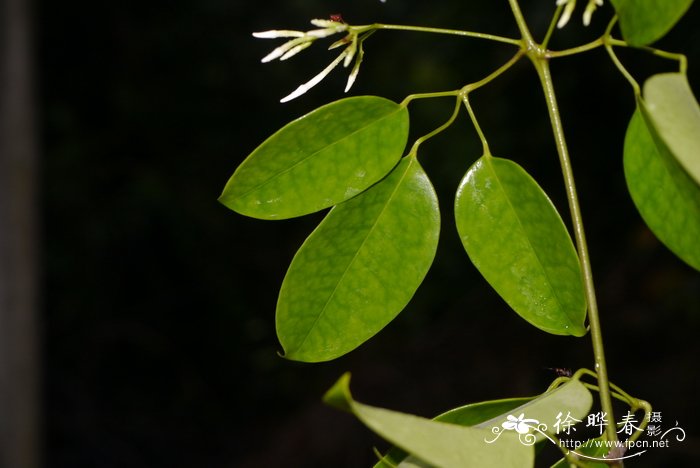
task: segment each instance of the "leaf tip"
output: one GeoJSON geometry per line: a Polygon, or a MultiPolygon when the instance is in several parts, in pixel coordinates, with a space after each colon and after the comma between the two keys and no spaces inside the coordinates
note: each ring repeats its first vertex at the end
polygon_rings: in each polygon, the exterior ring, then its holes
{"type": "Polygon", "coordinates": [[[323,397],[323,402],[331,406],[344,411],[351,411],[350,402],[353,400],[350,392],[349,385],[351,376],[351,372],[345,372],[338,380],[325,394],[323,397]]]}

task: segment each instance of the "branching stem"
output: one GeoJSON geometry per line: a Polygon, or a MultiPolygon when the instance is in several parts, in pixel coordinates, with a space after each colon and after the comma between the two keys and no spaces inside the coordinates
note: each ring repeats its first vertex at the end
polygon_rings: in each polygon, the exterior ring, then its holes
{"type": "Polygon", "coordinates": [[[400,25],[376,23],[375,24],[364,26],[358,26],[354,28],[362,28],[378,30],[394,30],[405,31],[422,32],[453,35],[488,40],[509,44],[517,46],[521,46],[521,41],[516,39],[509,38],[497,35],[475,32],[459,30],[427,27],[404,25],[400,25]]]}

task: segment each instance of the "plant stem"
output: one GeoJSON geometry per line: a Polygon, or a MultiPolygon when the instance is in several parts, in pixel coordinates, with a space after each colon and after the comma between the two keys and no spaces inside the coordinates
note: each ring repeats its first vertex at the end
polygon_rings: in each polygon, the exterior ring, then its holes
{"type": "MultiPolygon", "coordinates": [[[[604,347],[591,266],[580,207],[571,164],[549,66],[549,61],[545,48],[535,43],[529,30],[521,11],[517,0],[509,0],[510,6],[524,42],[527,46],[527,53],[534,65],[540,79],[544,93],[565,183],[576,243],[582,270],[582,279],[588,305],[588,316],[591,333],[596,372],[600,389],[599,393],[602,410],[607,414],[610,420],[614,421],[610,384],[608,378],[604,347]]],[[[609,424],[606,428],[606,433],[608,440],[615,442],[617,438],[615,426],[609,424]]],[[[612,466],[622,466],[620,463],[612,466]]]]}
{"type": "Polygon", "coordinates": [[[376,23],[368,26],[359,26],[355,28],[363,28],[379,30],[380,29],[435,33],[440,34],[445,34],[489,40],[519,46],[521,45],[521,41],[514,39],[501,36],[483,33],[459,30],[415,26],[387,24],[376,23]]]}
{"type": "MultiPolygon", "coordinates": [[[[588,315],[595,362],[595,369],[600,390],[600,400],[602,409],[608,416],[610,420],[614,421],[610,387],[607,371],[601,327],[598,311],[591,266],[580,207],[570,160],[550,71],[548,60],[545,57],[530,55],[535,66],[543,88],[564,178],[578,252],[581,263],[584,287],[588,304],[588,315]]],[[[617,437],[615,425],[607,425],[606,430],[608,440],[615,441],[617,437]]]]}

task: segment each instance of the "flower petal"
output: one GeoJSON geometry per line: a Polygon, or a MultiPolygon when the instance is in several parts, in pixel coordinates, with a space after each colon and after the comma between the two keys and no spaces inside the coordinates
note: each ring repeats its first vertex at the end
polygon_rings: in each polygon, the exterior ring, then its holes
{"type": "Polygon", "coordinates": [[[270,38],[291,37],[302,37],[306,34],[304,32],[291,30],[267,30],[269,31],[255,32],[252,35],[257,38],[261,38],[266,39],[270,38]]]}
{"type": "Polygon", "coordinates": [[[317,75],[309,81],[301,85],[293,92],[287,96],[281,99],[280,102],[284,103],[294,99],[305,93],[310,89],[321,81],[342,61],[344,57],[346,52],[344,50],[340,55],[323,70],[317,75]]]}

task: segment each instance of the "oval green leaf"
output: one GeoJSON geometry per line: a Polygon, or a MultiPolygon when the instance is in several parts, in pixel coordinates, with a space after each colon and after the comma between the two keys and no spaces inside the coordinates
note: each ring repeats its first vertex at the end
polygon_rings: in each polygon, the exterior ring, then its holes
{"type": "MultiPolygon", "coordinates": [[[[578,420],[584,420],[594,402],[590,392],[578,379],[572,379],[554,389],[544,393],[531,401],[489,420],[480,423],[476,427],[490,428],[499,427],[508,420],[510,415],[517,417],[523,413],[525,419],[533,419],[548,426],[547,433],[556,434],[554,425],[560,414],[563,420],[567,414],[578,420]]],[[[538,434],[536,439],[541,440],[544,436],[538,434]]]]}
{"type": "Polygon", "coordinates": [[[618,14],[621,32],[625,40],[632,46],[644,46],[655,42],[669,32],[685,13],[694,0],[611,0],[618,14]]]}
{"type": "Polygon", "coordinates": [[[310,362],[326,361],[347,353],[377,333],[405,307],[422,281],[433,261],[439,236],[440,222],[437,198],[429,180],[415,157],[407,157],[382,181],[360,195],[333,208],[296,254],[281,287],[276,316],[277,332],[287,358],[310,362]]]}
{"type": "MultiPolygon", "coordinates": [[[[520,398],[514,398],[488,401],[470,404],[456,408],[450,410],[437,416],[432,420],[463,426],[473,426],[502,414],[520,406],[534,399],[533,397],[524,397],[520,398]]],[[[392,447],[373,468],[391,468],[395,467],[406,460],[408,453],[396,447],[392,447]]]]}
{"type": "Polygon", "coordinates": [[[551,334],[581,336],[586,333],[584,322],[586,314],[586,302],[582,285],[580,263],[575,249],[564,224],[554,206],[539,185],[518,165],[511,161],[486,155],[478,160],[467,172],[458,189],[455,205],[456,224],[463,244],[474,265],[497,292],[520,316],[535,326],[551,334]]]}
{"type": "Polygon", "coordinates": [[[685,74],[676,73],[655,74],[644,83],[644,108],[647,118],[653,123],[651,127],[654,133],[663,143],[696,183],[700,184],[700,108],[689,85],[685,74]]]}
{"type": "Polygon", "coordinates": [[[244,215],[262,219],[282,219],[300,216],[332,206],[359,194],[382,178],[394,167],[401,156],[407,140],[409,121],[406,107],[377,96],[359,96],[344,99],[328,104],[290,123],[271,136],[243,161],[226,184],[219,201],[231,209],[244,215]]]}
{"type": "Polygon", "coordinates": [[[646,118],[647,113],[643,111],[644,103],[640,101],[640,106],[634,114],[628,126],[624,146],[624,169],[627,186],[633,201],[645,222],[660,241],[680,258],[695,269],[700,270],[700,188],[683,169],[660,138],[654,136],[653,123],[646,118]]]}
{"type": "Polygon", "coordinates": [[[366,405],[353,400],[349,388],[350,374],[345,374],[325,395],[324,400],[329,404],[352,413],[369,428],[382,437],[428,464],[446,468],[457,468],[473,466],[495,466],[505,468],[520,468],[534,465],[534,452],[531,446],[522,445],[514,433],[505,432],[493,443],[486,442],[495,438],[491,430],[464,426],[435,421],[412,415],[366,405]]]}

